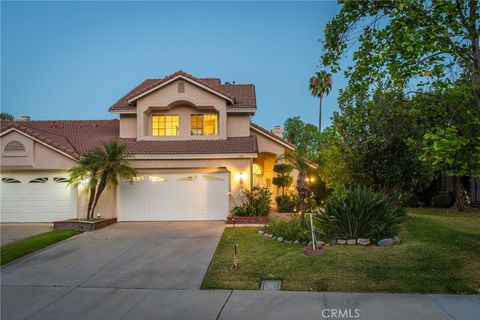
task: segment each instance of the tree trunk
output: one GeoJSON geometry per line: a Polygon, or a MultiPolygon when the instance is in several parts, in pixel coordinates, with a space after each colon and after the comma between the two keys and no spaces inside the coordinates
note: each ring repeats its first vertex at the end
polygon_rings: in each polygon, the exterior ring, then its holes
{"type": "Polygon", "coordinates": [[[322,115],[322,103],[323,97],[321,94],[319,97],[319,123],[318,127],[320,132],[321,132],[321,125],[322,117],[321,119],[322,115]]]}
{"type": "Polygon", "coordinates": [[[107,183],[108,174],[106,174],[104,173],[98,186],[95,196],[94,202],[91,209],[91,213],[90,213],[92,220],[94,217],[94,211],[98,202],[98,200],[100,196],[106,187],[107,183]]]}
{"type": "Polygon", "coordinates": [[[298,175],[297,181],[297,185],[296,186],[299,198],[300,221],[301,226],[305,226],[305,215],[304,217],[305,210],[305,206],[304,204],[307,190],[307,186],[305,184],[305,173],[301,170],[298,175]]]}
{"type": "Polygon", "coordinates": [[[88,205],[87,210],[87,220],[90,219],[90,212],[91,212],[97,188],[96,187],[92,189],[90,189],[90,193],[88,205]]]}
{"type": "Polygon", "coordinates": [[[454,209],[459,211],[463,211],[468,205],[467,198],[466,200],[465,190],[460,177],[453,177],[453,180],[455,201],[452,207],[454,209]]]}

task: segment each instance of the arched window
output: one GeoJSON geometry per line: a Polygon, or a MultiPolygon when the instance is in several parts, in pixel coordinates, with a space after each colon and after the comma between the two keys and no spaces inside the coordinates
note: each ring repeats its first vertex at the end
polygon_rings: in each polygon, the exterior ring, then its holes
{"type": "Polygon", "coordinates": [[[11,141],[7,143],[4,149],[5,152],[26,152],[25,146],[20,142],[18,141],[11,141]]]}

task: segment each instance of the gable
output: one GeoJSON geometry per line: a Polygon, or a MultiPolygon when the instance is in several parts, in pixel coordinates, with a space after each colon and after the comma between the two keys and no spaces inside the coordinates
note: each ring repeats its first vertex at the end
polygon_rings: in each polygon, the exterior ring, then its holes
{"type": "Polygon", "coordinates": [[[214,107],[218,111],[226,109],[226,101],[221,97],[196,85],[196,84],[185,81],[182,79],[178,79],[152,91],[149,93],[144,95],[137,100],[137,111],[147,107],[158,107],[171,108],[176,105],[183,104],[193,105],[197,107],[214,107]],[[183,89],[181,93],[179,89],[183,89]]]}
{"type": "Polygon", "coordinates": [[[5,133],[0,137],[1,157],[1,166],[2,170],[9,169],[25,168],[40,169],[68,169],[77,164],[70,156],[27,135],[16,130],[12,130],[5,133]],[[15,149],[7,148],[13,144],[17,146],[15,149]],[[19,146],[23,146],[23,151],[19,146]]]}

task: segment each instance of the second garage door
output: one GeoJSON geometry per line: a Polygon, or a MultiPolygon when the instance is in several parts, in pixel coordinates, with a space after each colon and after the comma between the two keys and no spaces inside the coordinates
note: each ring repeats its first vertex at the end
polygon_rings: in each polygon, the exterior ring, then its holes
{"type": "Polygon", "coordinates": [[[203,173],[170,174],[139,174],[133,183],[121,182],[119,186],[118,201],[118,221],[144,221],[209,220],[222,220],[227,217],[229,206],[229,173],[203,173]]]}

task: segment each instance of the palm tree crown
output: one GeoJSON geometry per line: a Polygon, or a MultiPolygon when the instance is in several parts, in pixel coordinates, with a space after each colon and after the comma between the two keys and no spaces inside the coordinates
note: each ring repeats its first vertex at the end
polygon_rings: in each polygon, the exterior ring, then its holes
{"type": "Polygon", "coordinates": [[[318,97],[320,101],[319,110],[319,123],[318,127],[321,132],[321,122],[322,104],[323,96],[329,94],[331,90],[332,84],[332,76],[329,72],[323,71],[316,72],[315,75],[310,78],[309,83],[309,88],[311,92],[314,97],[318,97]]]}

